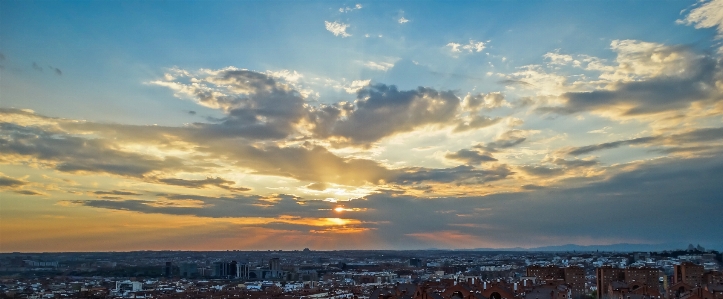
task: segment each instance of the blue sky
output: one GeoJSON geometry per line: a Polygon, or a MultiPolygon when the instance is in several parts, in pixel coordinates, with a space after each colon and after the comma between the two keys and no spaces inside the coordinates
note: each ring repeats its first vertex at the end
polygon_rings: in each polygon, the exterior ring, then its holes
{"type": "Polygon", "coordinates": [[[0,191],[4,217],[17,214],[28,220],[15,225],[0,224],[0,232],[16,231],[0,243],[0,250],[248,249],[289,248],[369,248],[370,239],[383,248],[459,247],[459,240],[469,240],[469,247],[543,246],[570,243],[588,244],[693,242],[720,247],[722,221],[711,212],[723,208],[720,190],[704,175],[721,172],[721,43],[723,1],[471,1],[467,2],[195,1],[7,1],[0,3],[0,125],[0,191]],[[575,228],[564,198],[587,194],[578,207],[594,213],[604,202],[645,201],[653,214],[673,216],[679,201],[688,197],[703,219],[663,236],[653,232],[670,221],[659,217],[642,226],[628,213],[615,233],[596,227],[575,228]],[[139,229],[159,237],[167,222],[182,227],[145,248],[127,239],[108,245],[86,230],[81,215],[113,218],[105,229],[112,231],[120,218],[146,224],[139,229]],[[532,231],[500,219],[528,219],[528,201],[548,201],[555,217],[532,231]],[[41,233],[34,239],[26,236],[57,224],[51,219],[71,219],[62,236],[79,241],[71,248],[41,233]],[[673,188],[668,181],[702,177],[649,202],[657,190],[673,188]],[[267,245],[265,238],[245,242],[246,235],[306,237],[267,245]],[[396,219],[392,216],[412,205],[418,218],[396,219]],[[195,234],[207,236],[206,245],[177,241],[195,234]],[[351,234],[368,242],[349,244],[342,241],[351,234]],[[621,178],[637,178],[639,187],[624,186],[621,178]],[[238,236],[220,233],[230,226],[240,229],[238,236]],[[414,221],[435,218],[428,226],[415,226],[414,221]],[[502,206],[499,198],[515,198],[502,206]]]}

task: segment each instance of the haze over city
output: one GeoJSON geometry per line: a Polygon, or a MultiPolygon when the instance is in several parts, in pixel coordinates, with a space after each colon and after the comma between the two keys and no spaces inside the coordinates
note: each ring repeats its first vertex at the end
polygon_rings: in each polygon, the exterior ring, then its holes
{"type": "Polygon", "coordinates": [[[475,2],[407,1],[0,1],[0,252],[66,252],[160,250],[287,250],[536,248],[557,245],[636,246],[650,250],[686,248],[689,243],[723,250],[723,0],[692,1],[479,1],[475,2]]]}

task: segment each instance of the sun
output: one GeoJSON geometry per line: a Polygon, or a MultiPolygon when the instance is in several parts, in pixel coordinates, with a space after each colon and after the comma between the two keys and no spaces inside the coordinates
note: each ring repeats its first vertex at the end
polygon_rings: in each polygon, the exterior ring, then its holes
{"type": "Polygon", "coordinates": [[[334,211],[339,212],[339,213],[344,211],[345,209],[342,207],[336,207],[334,210],[334,211]]]}

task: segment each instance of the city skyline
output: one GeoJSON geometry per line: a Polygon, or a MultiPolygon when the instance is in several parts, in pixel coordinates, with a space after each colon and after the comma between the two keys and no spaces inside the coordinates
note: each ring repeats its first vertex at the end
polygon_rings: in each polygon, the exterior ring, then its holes
{"type": "Polygon", "coordinates": [[[723,0],[704,1],[528,2],[383,2],[77,1],[0,1],[0,252],[172,250],[416,249],[531,248],[561,245],[659,244],[663,248],[690,243],[723,250],[723,49],[723,0]]]}

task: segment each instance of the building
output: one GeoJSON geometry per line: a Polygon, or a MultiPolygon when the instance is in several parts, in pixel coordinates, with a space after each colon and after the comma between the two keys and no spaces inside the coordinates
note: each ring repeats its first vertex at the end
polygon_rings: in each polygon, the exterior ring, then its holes
{"type": "Polygon", "coordinates": [[[166,262],[164,268],[164,272],[163,272],[165,277],[171,277],[173,273],[172,263],[170,262],[166,262]]]}
{"type": "Polygon", "coordinates": [[[189,278],[196,277],[199,275],[198,268],[198,266],[194,263],[181,263],[179,267],[181,277],[189,278]]]}
{"type": "Polygon", "coordinates": [[[646,292],[653,292],[653,290],[659,291],[661,273],[659,269],[647,267],[633,268],[635,267],[623,268],[617,268],[609,266],[605,266],[596,269],[596,281],[598,290],[597,295],[597,299],[612,298],[614,295],[610,293],[610,290],[619,289],[618,287],[610,287],[615,282],[621,285],[625,285],[625,289],[629,285],[630,290],[645,287],[646,292]]]}
{"type": "Polygon", "coordinates": [[[585,272],[584,268],[573,266],[568,267],[548,266],[540,266],[535,265],[527,267],[527,277],[534,277],[541,281],[560,280],[569,287],[573,298],[579,297],[586,294],[585,277],[585,272]]]}
{"type": "Polygon", "coordinates": [[[227,262],[214,262],[212,268],[212,276],[222,278],[236,278],[238,269],[236,260],[229,263],[227,262]]]}
{"type": "Polygon", "coordinates": [[[674,276],[673,284],[677,283],[682,282],[687,284],[691,286],[701,286],[703,280],[704,268],[702,265],[698,265],[688,262],[683,262],[680,264],[674,266],[674,276]]]}
{"type": "Polygon", "coordinates": [[[422,266],[422,262],[421,259],[415,258],[410,258],[409,262],[409,266],[412,267],[420,267],[422,266]]]}
{"type": "Polygon", "coordinates": [[[281,270],[280,261],[280,259],[278,258],[271,258],[269,261],[269,269],[273,271],[277,271],[281,270]]]}

